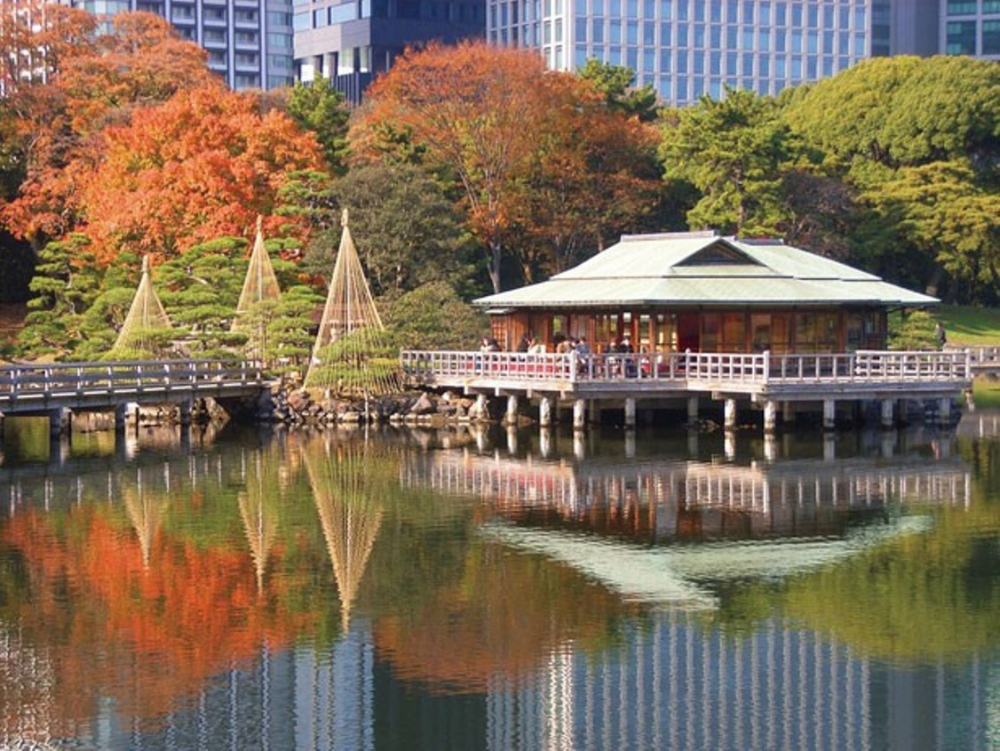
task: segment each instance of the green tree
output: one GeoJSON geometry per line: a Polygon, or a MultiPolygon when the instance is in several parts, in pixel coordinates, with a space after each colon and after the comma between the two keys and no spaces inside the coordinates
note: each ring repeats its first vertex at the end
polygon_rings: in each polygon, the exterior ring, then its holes
{"type": "Polygon", "coordinates": [[[29,286],[34,296],[28,303],[29,312],[18,341],[24,352],[34,355],[46,353],[67,353],[79,342],[82,316],[97,296],[101,275],[96,269],[89,239],[79,234],[71,234],[66,240],[49,242],[40,252],[36,273],[29,286]]]}
{"type": "Polygon", "coordinates": [[[323,305],[323,297],[306,285],[296,285],[287,289],[282,296],[267,324],[268,338],[265,349],[265,355],[271,371],[283,376],[296,372],[302,374],[306,370],[314,341],[316,337],[312,330],[315,325],[313,314],[323,305]]]}
{"type": "Polygon", "coordinates": [[[601,62],[592,58],[587,60],[583,67],[576,72],[579,77],[589,81],[602,93],[609,108],[636,117],[642,122],[654,122],[658,117],[657,95],[650,83],[638,89],[634,88],[635,74],[630,68],[601,62]]]}
{"type": "Polygon", "coordinates": [[[238,355],[247,339],[246,333],[231,332],[231,328],[248,263],[244,258],[247,242],[244,238],[224,237],[194,247],[158,268],[158,278],[163,305],[177,330],[185,335],[185,345],[190,355],[197,357],[233,357],[238,355]]]}
{"type": "Polygon", "coordinates": [[[783,176],[790,167],[796,149],[788,128],[781,119],[780,112],[773,99],[758,96],[752,92],[726,87],[724,98],[718,101],[704,95],[695,106],[672,112],[663,128],[663,141],[660,152],[667,178],[688,181],[701,192],[702,197],[688,214],[689,225],[694,228],[713,228],[741,234],[775,234],[791,216],[783,201],[783,176]]]}
{"type": "Polygon", "coordinates": [[[297,82],[291,91],[287,106],[288,113],[302,128],[313,132],[320,144],[325,161],[332,174],[342,177],[347,171],[346,159],[348,152],[347,130],[350,113],[343,94],[335,88],[331,80],[320,76],[307,83],[297,82]]]}
{"type": "Polygon", "coordinates": [[[485,314],[461,300],[447,282],[437,281],[425,285],[402,296],[393,302],[386,315],[386,326],[397,341],[412,349],[445,349],[468,350],[477,349],[481,340],[489,331],[489,322],[485,314]]]}

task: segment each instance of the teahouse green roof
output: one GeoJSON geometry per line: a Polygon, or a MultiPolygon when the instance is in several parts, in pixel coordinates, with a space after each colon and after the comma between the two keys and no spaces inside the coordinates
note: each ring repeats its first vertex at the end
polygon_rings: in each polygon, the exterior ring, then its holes
{"type": "Polygon", "coordinates": [[[825,306],[836,305],[919,306],[937,304],[940,300],[885,282],[876,276],[773,239],[753,240],[719,237],[709,232],[625,235],[621,241],[574,268],[553,276],[550,280],[477,299],[474,304],[495,309],[537,308],[690,307],[748,305],[765,306],[825,306]]]}

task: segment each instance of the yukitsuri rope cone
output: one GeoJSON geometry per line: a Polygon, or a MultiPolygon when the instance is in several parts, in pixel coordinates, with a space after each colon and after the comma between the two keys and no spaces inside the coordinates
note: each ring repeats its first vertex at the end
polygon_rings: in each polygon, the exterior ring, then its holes
{"type": "Polygon", "coordinates": [[[280,288],[270,258],[266,249],[262,232],[262,217],[258,215],[255,240],[247,272],[231,328],[233,332],[245,333],[248,338],[245,347],[245,354],[248,359],[262,362],[266,359],[267,329],[268,324],[275,314],[281,295],[280,288]]]}
{"type": "Polygon", "coordinates": [[[306,389],[322,389],[341,396],[373,396],[399,392],[398,352],[388,343],[385,330],[371,294],[348,225],[348,214],[345,208],[342,217],[343,232],[325,306],[305,383],[306,389]]]}
{"type": "Polygon", "coordinates": [[[148,257],[143,256],[142,275],[128,313],[114,345],[106,355],[107,359],[135,360],[160,358],[165,353],[170,337],[171,323],[152,285],[148,257]]]}
{"type": "Polygon", "coordinates": [[[302,448],[302,455],[312,489],[328,551],[337,581],[341,606],[342,633],[347,634],[351,613],[384,513],[383,500],[391,491],[390,483],[397,478],[398,468],[391,456],[381,455],[365,440],[338,444],[317,440],[302,448]]]}

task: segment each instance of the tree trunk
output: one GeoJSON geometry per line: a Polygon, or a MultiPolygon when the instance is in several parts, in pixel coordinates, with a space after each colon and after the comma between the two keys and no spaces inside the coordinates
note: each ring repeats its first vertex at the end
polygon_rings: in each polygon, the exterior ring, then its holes
{"type": "Polygon", "coordinates": [[[487,266],[488,266],[488,274],[495,294],[501,292],[501,259],[502,245],[499,241],[493,240],[490,244],[487,266]]]}

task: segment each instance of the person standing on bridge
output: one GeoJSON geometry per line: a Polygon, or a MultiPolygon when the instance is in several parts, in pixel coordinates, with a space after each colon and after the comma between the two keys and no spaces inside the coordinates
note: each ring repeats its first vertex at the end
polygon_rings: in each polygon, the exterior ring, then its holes
{"type": "Polygon", "coordinates": [[[935,326],[934,336],[939,350],[943,350],[945,347],[947,339],[945,330],[941,322],[939,320],[935,326]]]}

